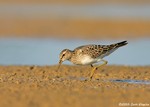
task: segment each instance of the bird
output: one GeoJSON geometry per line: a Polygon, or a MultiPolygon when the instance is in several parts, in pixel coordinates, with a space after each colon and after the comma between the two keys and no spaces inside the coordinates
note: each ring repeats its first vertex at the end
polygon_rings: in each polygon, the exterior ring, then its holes
{"type": "Polygon", "coordinates": [[[92,69],[90,73],[90,79],[92,79],[95,72],[98,68],[107,64],[109,62],[103,59],[103,58],[109,55],[119,48],[128,44],[128,42],[127,41],[123,41],[121,42],[115,43],[108,45],[100,45],[92,44],[80,46],[74,49],[75,50],[65,49],[60,52],[59,58],[59,62],[58,69],[55,71],[58,71],[62,63],[67,60],[71,62],[76,65],[89,65],[93,68],[92,69]],[[101,64],[96,66],[92,65],[99,62],[104,62],[101,64]]]}

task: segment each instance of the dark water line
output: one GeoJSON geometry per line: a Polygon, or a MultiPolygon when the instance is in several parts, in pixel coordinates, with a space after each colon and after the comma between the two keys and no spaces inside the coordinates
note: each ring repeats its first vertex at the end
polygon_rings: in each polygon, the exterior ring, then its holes
{"type": "Polygon", "coordinates": [[[140,80],[134,80],[130,79],[132,80],[128,79],[124,79],[126,80],[121,79],[118,79],[114,80],[109,80],[112,82],[124,83],[137,84],[143,84],[150,85],[150,81],[140,80]]]}
{"type": "MultiPolygon", "coordinates": [[[[141,84],[150,85],[150,81],[146,80],[141,80],[127,79],[103,79],[105,80],[101,79],[94,79],[90,80],[89,78],[85,77],[79,77],[69,76],[64,79],[71,80],[84,81],[94,81],[105,82],[109,82],[120,83],[124,83],[135,84],[139,84],[140,85],[141,84]]],[[[62,80],[64,80],[63,78],[62,80]]]]}

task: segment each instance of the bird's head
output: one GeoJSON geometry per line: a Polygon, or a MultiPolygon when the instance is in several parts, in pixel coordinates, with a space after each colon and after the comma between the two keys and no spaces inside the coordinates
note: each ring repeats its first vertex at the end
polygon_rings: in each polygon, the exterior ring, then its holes
{"type": "Polygon", "coordinates": [[[59,70],[60,66],[65,60],[69,60],[71,58],[72,52],[72,51],[68,49],[63,49],[65,50],[62,50],[59,56],[59,65],[57,71],[59,70]]]}

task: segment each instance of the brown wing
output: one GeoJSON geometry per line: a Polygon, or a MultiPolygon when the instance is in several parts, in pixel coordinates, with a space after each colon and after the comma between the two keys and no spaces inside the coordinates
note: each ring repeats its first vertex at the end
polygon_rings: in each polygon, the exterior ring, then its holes
{"type": "Polygon", "coordinates": [[[115,51],[118,47],[114,44],[110,45],[101,45],[102,51],[101,56],[102,58],[109,55],[110,54],[115,51]]]}
{"type": "Polygon", "coordinates": [[[92,58],[96,58],[101,56],[103,59],[103,57],[108,55],[114,51],[112,50],[116,50],[117,49],[117,45],[115,44],[111,44],[113,45],[88,45],[77,47],[74,51],[75,53],[80,54],[87,54],[91,56],[92,58]]]}
{"type": "Polygon", "coordinates": [[[121,42],[109,45],[93,45],[95,44],[91,45],[93,44],[89,45],[86,45],[78,47],[75,49],[74,48],[74,53],[82,55],[88,54],[89,55],[93,58],[102,57],[102,58],[110,54],[120,47],[126,45],[127,43],[127,41],[122,41],[124,42],[121,42]]]}
{"type": "Polygon", "coordinates": [[[103,49],[97,45],[86,45],[78,47],[74,50],[75,53],[84,55],[87,54],[91,56],[93,58],[99,57],[103,51],[103,49]]]}
{"type": "Polygon", "coordinates": [[[103,50],[101,54],[101,57],[103,57],[107,56],[113,52],[120,47],[124,46],[129,43],[126,42],[128,41],[123,41],[121,42],[109,45],[97,45],[103,49],[103,50]]]}

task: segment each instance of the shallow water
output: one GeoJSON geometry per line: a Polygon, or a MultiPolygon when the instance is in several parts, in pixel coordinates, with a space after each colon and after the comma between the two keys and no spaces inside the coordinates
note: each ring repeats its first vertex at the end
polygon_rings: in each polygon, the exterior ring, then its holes
{"type": "MultiPolygon", "coordinates": [[[[141,84],[150,85],[150,81],[146,80],[148,81],[144,80],[140,80],[128,79],[103,79],[105,80],[99,79],[93,79],[90,81],[94,81],[105,82],[110,82],[123,83],[136,84],[141,84]]],[[[79,77],[69,76],[65,78],[54,78],[54,80],[62,81],[65,80],[71,80],[84,81],[89,81],[89,78],[85,77],[79,77]]]]}
{"type": "MultiPolygon", "coordinates": [[[[122,40],[112,41],[101,41],[77,40],[66,40],[46,39],[0,39],[0,64],[3,65],[52,65],[57,64],[59,59],[59,55],[60,51],[66,48],[73,50],[75,48],[81,45],[90,44],[109,44],[119,42],[122,40]]],[[[129,44],[121,48],[120,48],[110,55],[104,58],[106,60],[110,63],[107,64],[129,65],[150,65],[149,54],[150,56],[150,48],[149,50],[150,44],[150,40],[148,39],[144,39],[146,40],[133,41],[129,41],[128,40],[129,44]]],[[[69,64],[71,63],[67,61],[63,63],[65,64],[69,64]]]]}
{"type": "Polygon", "coordinates": [[[117,79],[115,80],[109,80],[112,82],[117,82],[124,83],[137,84],[145,84],[149,85],[150,83],[150,81],[140,80],[136,80],[124,79],[126,80],[121,79],[117,79]]]}

